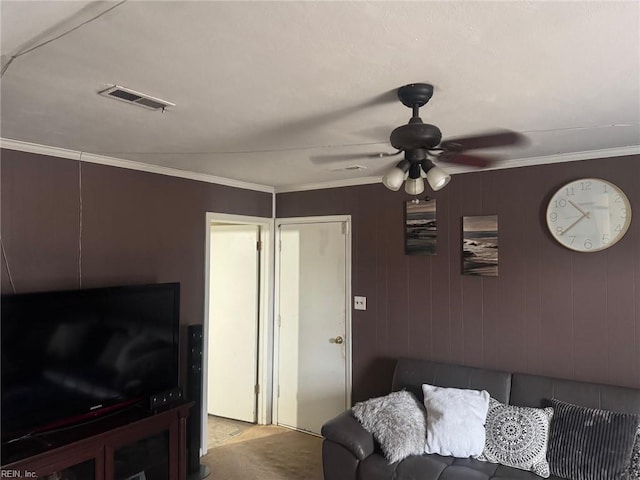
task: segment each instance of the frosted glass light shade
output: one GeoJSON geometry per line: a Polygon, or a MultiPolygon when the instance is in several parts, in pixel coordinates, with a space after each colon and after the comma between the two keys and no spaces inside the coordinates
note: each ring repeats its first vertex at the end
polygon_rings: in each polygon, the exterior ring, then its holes
{"type": "Polygon", "coordinates": [[[402,185],[404,181],[406,173],[400,168],[394,167],[383,177],[382,182],[387,189],[394,191],[398,191],[402,185]]]}
{"type": "Polygon", "coordinates": [[[451,179],[450,175],[443,170],[438,167],[434,166],[427,171],[426,176],[428,182],[433,191],[437,191],[443,188],[449,183],[451,179]]]}
{"type": "Polygon", "coordinates": [[[414,195],[418,195],[424,192],[424,180],[420,177],[415,179],[409,178],[405,183],[405,190],[407,194],[414,195]]]}

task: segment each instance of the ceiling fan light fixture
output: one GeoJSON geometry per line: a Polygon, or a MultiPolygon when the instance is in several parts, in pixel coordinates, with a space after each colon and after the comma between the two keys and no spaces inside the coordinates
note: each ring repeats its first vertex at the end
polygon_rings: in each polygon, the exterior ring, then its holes
{"type": "Polygon", "coordinates": [[[419,195],[424,192],[425,187],[424,186],[424,182],[421,176],[417,178],[409,178],[405,183],[405,193],[412,195],[419,195]]]}
{"type": "Polygon", "coordinates": [[[438,191],[446,186],[451,180],[451,176],[447,172],[440,168],[435,166],[430,160],[427,159],[422,162],[422,168],[426,173],[427,181],[433,191],[438,191]]]}
{"type": "Polygon", "coordinates": [[[445,172],[437,167],[436,167],[427,174],[427,180],[433,191],[437,191],[445,187],[449,183],[451,179],[450,175],[445,172]]]}
{"type": "Polygon", "coordinates": [[[383,177],[382,182],[387,189],[394,191],[398,191],[402,185],[405,179],[410,166],[409,162],[406,160],[402,160],[395,166],[383,177]]]}
{"type": "Polygon", "coordinates": [[[485,168],[492,164],[492,159],[465,152],[472,150],[519,144],[525,139],[522,134],[506,130],[493,131],[480,135],[461,137],[454,139],[442,141],[442,134],[437,126],[423,123],[418,111],[431,99],[433,92],[433,86],[425,83],[414,83],[400,87],[396,92],[401,103],[412,110],[412,116],[407,124],[399,126],[392,131],[389,139],[391,144],[397,151],[393,155],[404,152],[405,159],[387,172],[382,181],[387,188],[397,192],[405,181],[405,192],[416,196],[425,190],[425,179],[433,191],[440,191],[450,182],[451,176],[444,170],[435,165],[429,158],[435,158],[439,162],[457,163],[477,168],[485,168]]]}

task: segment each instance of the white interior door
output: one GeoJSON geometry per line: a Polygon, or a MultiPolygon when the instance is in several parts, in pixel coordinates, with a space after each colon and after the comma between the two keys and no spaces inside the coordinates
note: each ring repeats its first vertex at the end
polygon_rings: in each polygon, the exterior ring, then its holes
{"type": "Polygon", "coordinates": [[[208,413],[214,415],[250,422],[256,422],[257,349],[259,304],[259,251],[257,247],[260,236],[259,225],[212,225],[210,235],[210,267],[208,373],[208,413]]]}
{"type": "Polygon", "coordinates": [[[348,407],[348,363],[347,310],[348,245],[345,222],[328,222],[324,223],[282,224],[279,230],[280,249],[279,276],[279,342],[277,418],[279,424],[319,434],[322,424],[348,407]]]}

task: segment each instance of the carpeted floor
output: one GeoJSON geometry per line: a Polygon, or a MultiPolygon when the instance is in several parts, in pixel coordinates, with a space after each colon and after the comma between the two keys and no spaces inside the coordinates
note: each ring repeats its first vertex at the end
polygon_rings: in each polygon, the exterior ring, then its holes
{"type": "Polygon", "coordinates": [[[209,421],[209,450],[206,456],[200,461],[212,470],[208,480],[322,480],[321,451],[322,438],[276,426],[261,426],[214,418],[209,421]]]}

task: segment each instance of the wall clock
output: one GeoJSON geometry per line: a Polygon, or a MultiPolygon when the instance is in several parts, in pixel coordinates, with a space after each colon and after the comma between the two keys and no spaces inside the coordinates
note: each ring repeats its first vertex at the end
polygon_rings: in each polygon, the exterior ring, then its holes
{"type": "Polygon", "coordinates": [[[610,182],[602,179],[590,178],[583,178],[568,183],[557,190],[551,198],[547,206],[546,219],[547,225],[553,238],[565,247],[575,251],[584,252],[596,252],[610,247],[619,241],[626,233],[631,223],[631,204],[622,190],[610,182]]]}

